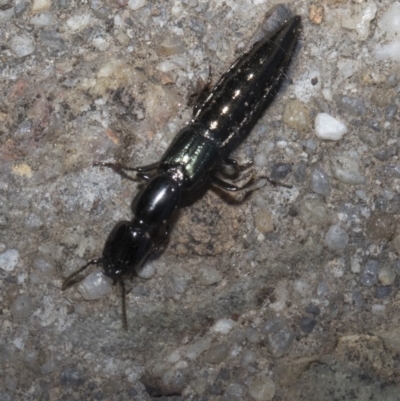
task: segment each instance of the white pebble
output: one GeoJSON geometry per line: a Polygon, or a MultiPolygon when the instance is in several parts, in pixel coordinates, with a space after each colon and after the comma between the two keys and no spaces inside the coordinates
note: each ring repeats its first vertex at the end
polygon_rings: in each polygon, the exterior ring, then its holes
{"type": "Polygon", "coordinates": [[[373,49],[372,53],[377,60],[384,60],[389,59],[393,61],[400,61],[400,39],[396,39],[386,44],[379,44],[373,49]]]}
{"type": "Polygon", "coordinates": [[[353,6],[353,10],[349,12],[344,14],[342,18],[342,27],[348,29],[356,30],[359,40],[366,40],[369,33],[370,23],[375,17],[377,11],[377,7],[373,0],[367,0],[365,3],[353,6]]]}
{"type": "Polygon", "coordinates": [[[31,24],[38,27],[44,27],[53,24],[54,20],[52,15],[50,14],[41,14],[33,16],[30,20],[30,24],[31,24]]]}
{"type": "Polygon", "coordinates": [[[79,285],[77,289],[81,294],[85,300],[95,300],[100,298],[107,294],[111,291],[112,283],[112,279],[107,277],[100,271],[96,271],[89,274],[79,285]]]}
{"type": "Polygon", "coordinates": [[[34,42],[32,38],[24,34],[19,36],[15,36],[10,40],[9,44],[11,49],[16,56],[20,58],[27,56],[35,52],[35,46],[34,42]]]}
{"type": "Polygon", "coordinates": [[[329,140],[336,141],[340,140],[347,131],[347,128],[345,124],[326,113],[320,113],[316,116],[315,123],[315,132],[317,137],[323,140],[329,140]]]}
{"type": "Polygon", "coordinates": [[[211,285],[221,281],[222,277],[221,273],[216,269],[213,267],[203,267],[199,269],[200,278],[199,276],[199,278],[200,282],[204,285],[211,285]]]}
{"type": "Polygon", "coordinates": [[[166,357],[166,361],[169,363],[173,364],[177,362],[181,359],[181,356],[178,350],[176,350],[174,351],[166,357]]]}
{"type": "Polygon", "coordinates": [[[232,329],[234,327],[235,323],[233,320],[229,319],[226,319],[222,318],[224,319],[219,319],[214,325],[212,328],[212,331],[223,334],[225,334],[229,333],[232,329]]]}
{"type": "Polygon", "coordinates": [[[346,231],[338,225],[334,225],[330,227],[325,236],[325,240],[326,244],[330,249],[335,250],[342,250],[347,246],[349,239],[349,237],[346,231]]]}
{"type": "Polygon", "coordinates": [[[76,15],[69,18],[66,22],[67,26],[73,31],[75,32],[82,31],[89,23],[90,19],[90,15],[88,14],[84,14],[80,15],[76,15]]]}
{"type": "Polygon", "coordinates": [[[187,347],[185,354],[188,359],[193,360],[195,359],[201,354],[205,351],[209,349],[211,345],[211,340],[209,339],[201,339],[199,340],[193,344],[187,347]]]}
{"type": "Polygon", "coordinates": [[[151,260],[150,262],[145,263],[145,265],[141,267],[141,268],[137,270],[137,274],[140,278],[144,279],[148,279],[152,277],[156,272],[156,269],[153,262],[152,264],[151,260]]]}
{"type": "Polygon", "coordinates": [[[128,7],[132,10],[137,10],[141,8],[146,4],[146,0],[129,0],[128,3],[128,7]]]}
{"type": "Polygon", "coordinates": [[[348,151],[332,156],[331,160],[331,164],[332,170],[336,179],[343,183],[351,185],[355,185],[364,184],[366,180],[364,176],[360,173],[359,168],[359,156],[356,152],[348,151]]]}
{"type": "Polygon", "coordinates": [[[382,15],[378,22],[378,26],[381,31],[385,33],[387,38],[391,39],[400,34],[400,2],[394,2],[382,15]]]}
{"type": "Polygon", "coordinates": [[[249,387],[249,391],[251,398],[255,401],[269,401],[273,399],[276,391],[275,384],[271,378],[267,377],[257,377],[252,383],[249,387]]]}
{"type": "Polygon", "coordinates": [[[14,15],[14,8],[10,8],[6,10],[1,10],[0,13],[0,24],[2,24],[10,20],[14,15]]]}
{"type": "Polygon", "coordinates": [[[0,267],[2,270],[9,271],[13,271],[17,264],[18,264],[19,258],[19,253],[18,251],[14,249],[10,249],[0,254],[0,267]]]}

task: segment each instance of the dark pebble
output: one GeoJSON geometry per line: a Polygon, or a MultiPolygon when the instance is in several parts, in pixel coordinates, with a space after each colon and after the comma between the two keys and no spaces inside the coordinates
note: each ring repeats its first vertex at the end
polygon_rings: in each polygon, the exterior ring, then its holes
{"type": "Polygon", "coordinates": [[[275,163],[277,164],[273,165],[271,173],[270,178],[273,181],[280,181],[284,179],[292,170],[292,166],[290,164],[286,163],[275,163]]]}
{"type": "Polygon", "coordinates": [[[318,316],[320,313],[320,308],[317,306],[313,304],[309,304],[305,309],[306,312],[311,314],[315,316],[318,316]]]}
{"type": "Polygon", "coordinates": [[[394,147],[390,148],[379,149],[377,152],[374,153],[374,157],[380,161],[386,161],[393,157],[396,153],[396,148],[394,147]]]}
{"type": "Polygon", "coordinates": [[[374,131],[379,132],[381,131],[379,123],[376,121],[370,121],[368,125],[368,126],[374,130],[374,131]]]}
{"type": "Polygon", "coordinates": [[[398,111],[398,106],[395,104],[390,104],[385,107],[385,117],[386,121],[391,121],[396,115],[398,111]]]}
{"type": "Polygon", "coordinates": [[[316,325],[317,323],[317,322],[314,318],[306,316],[305,316],[301,318],[300,325],[300,329],[305,333],[311,333],[316,325]]]}
{"type": "Polygon", "coordinates": [[[375,201],[375,210],[382,212],[384,212],[386,210],[387,206],[387,200],[382,197],[378,197],[375,201]]]}
{"type": "Polygon", "coordinates": [[[377,286],[375,294],[375,297],[379,299],[385,298],[389,296],[390,295],[392,291],[392,287],[388,286],[377,286]]]}
{"type": "Polygon", "coordinates": [[[64,386],[70,386],[77,387],[83,385],[85,382],[85,378],[83,374],[80,370],[71,368],[67,368],[61,373],[60,378],[60,383],[64,386]]]}
{"type": "Polygon", "coordinates": [[[353,97],[347,96],[338,96],[335,100],[338,107],[341,111],[347,114],[355,116],[365,116],[366,112],[366,108],[364,102],[361,100],[353,97]]]}
{"type": "Polygon", "coordinates": [[[307,164],[303,161],[301,161],[294,166],[294,177],[296,181],[296,182],[300,183],[305,181],[307,177],[307,164]]]}

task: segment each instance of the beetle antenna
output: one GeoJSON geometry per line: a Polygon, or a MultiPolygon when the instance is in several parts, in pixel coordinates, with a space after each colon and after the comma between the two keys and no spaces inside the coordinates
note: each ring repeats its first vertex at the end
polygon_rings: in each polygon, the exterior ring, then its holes
{"type": "Polygon", "coordinates": [[[121,288],[122,304],[122,316],[123,326],[124,330],[128,330],[127,318],[126,309],[126,293],[124,280],[122,276],[120,276],[118,280],[120,284],[121,288]]]}
{"type": "Polygon", "coordinates": [[[80,274],[83,271],[89,266],[95,264],[99,264],[103,262],[103,258],[99,258],[97,259],[93,259],[91,260],[86,264],[71,274],[67,277],[65,279],[63,282],[62,286],[62,290],[65,290],[76,276],[80,274]]]}

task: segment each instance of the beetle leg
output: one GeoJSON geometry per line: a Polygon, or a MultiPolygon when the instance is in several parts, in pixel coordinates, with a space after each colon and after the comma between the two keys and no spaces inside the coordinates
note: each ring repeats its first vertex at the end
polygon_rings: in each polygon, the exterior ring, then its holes
{"type": "Polygon", "coordinates": [[[93,259],[91,260],[86,264],[74,272],[64,279],[62,286],[62,290],[64,290],[70,285],[74,278],[91,265],[95,264],[99,264],[103,262],[103,258],[99,258],[97,259],[93,259]]]}
{"type": "Polygon", "coordinates": [[[128,330],[127,318],[126,309],[126,295],[125,284],[124,280],[121,275],[118,280],[119,283],[121,288],[122,306],[122,316],[123,326],[124,330],[128,330]]]}
{"type": "Polygon", "coordinates": [[[233,184],[227,182],[214,175],[210,177],[210,179],[212,184],[225,191],[232,192],[237,192],[248,188],[252,185],[253,185],[255,180],[253,176],[250,180],[249,180],[242,186],[237,186],[233,184]]]}
{"type": "Polygon", "coordinates": [[[238,164],[237,160],[230,158],[226,158],[221,165],[221,169],[220,172],[224,175],[228,177],[238,176],[239,174],[240,173],[248,169],[253,165],[253,161],[252,160],[247,162],[243,164],[238,164]]]}
{"type": "Polygon", "coordinates": [[[118,163],[96,162],[92,165],[110,168],[114,170],[118,174],[122,177],[127,179],[131,181],[135,181],[136,182],[138,178],[145,180],[149,180],[150,176],[145,173],[157,169],[159,165],[159,162],[151,163],[153,164],[143,166],[135,167],[128,167],[118,163]],[[124,171],[133,171],[137,172],[136,176],[132,177],[124,171]]]}

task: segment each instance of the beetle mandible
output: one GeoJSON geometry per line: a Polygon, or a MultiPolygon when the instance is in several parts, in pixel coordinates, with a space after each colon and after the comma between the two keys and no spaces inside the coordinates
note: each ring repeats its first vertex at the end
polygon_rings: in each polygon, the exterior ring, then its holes
{"type": "Polygon", "coordinates": [[[194,107],[192,119],[176,136],[171,144],[159,161],[146,166],[131,168],[109,163],[97,163],[101,165],[114,168],[126,176],[125,170],[135,171],[139,177],[145,179],[147,183],[134,199],[131,205],[133,216],[132,221],[121,221],[116,224],[106,240],[101,258],[91,260],[64,280],[63,289],[67,287],[79,273],[94,264],[102,264],[105,275],[120,283],[122,290],[123,324],[127,329],[124,276],[134,276],[149,256],[158,249],[168,236],[170,221],[182,198],[202,184],[209,182],[227,191],[236,191],[250,186],[250,182],[240,188],[223,180],[215,175],[225,163],[238,172],[242,167],[234,160],[229,158],[230,153],[244,140],[277,93],[289,64],[301,30],[301,16],[295,16],[285,22],[275,31],[255,43],[233,63],[209,92],[199,98],[194,107]]]}

